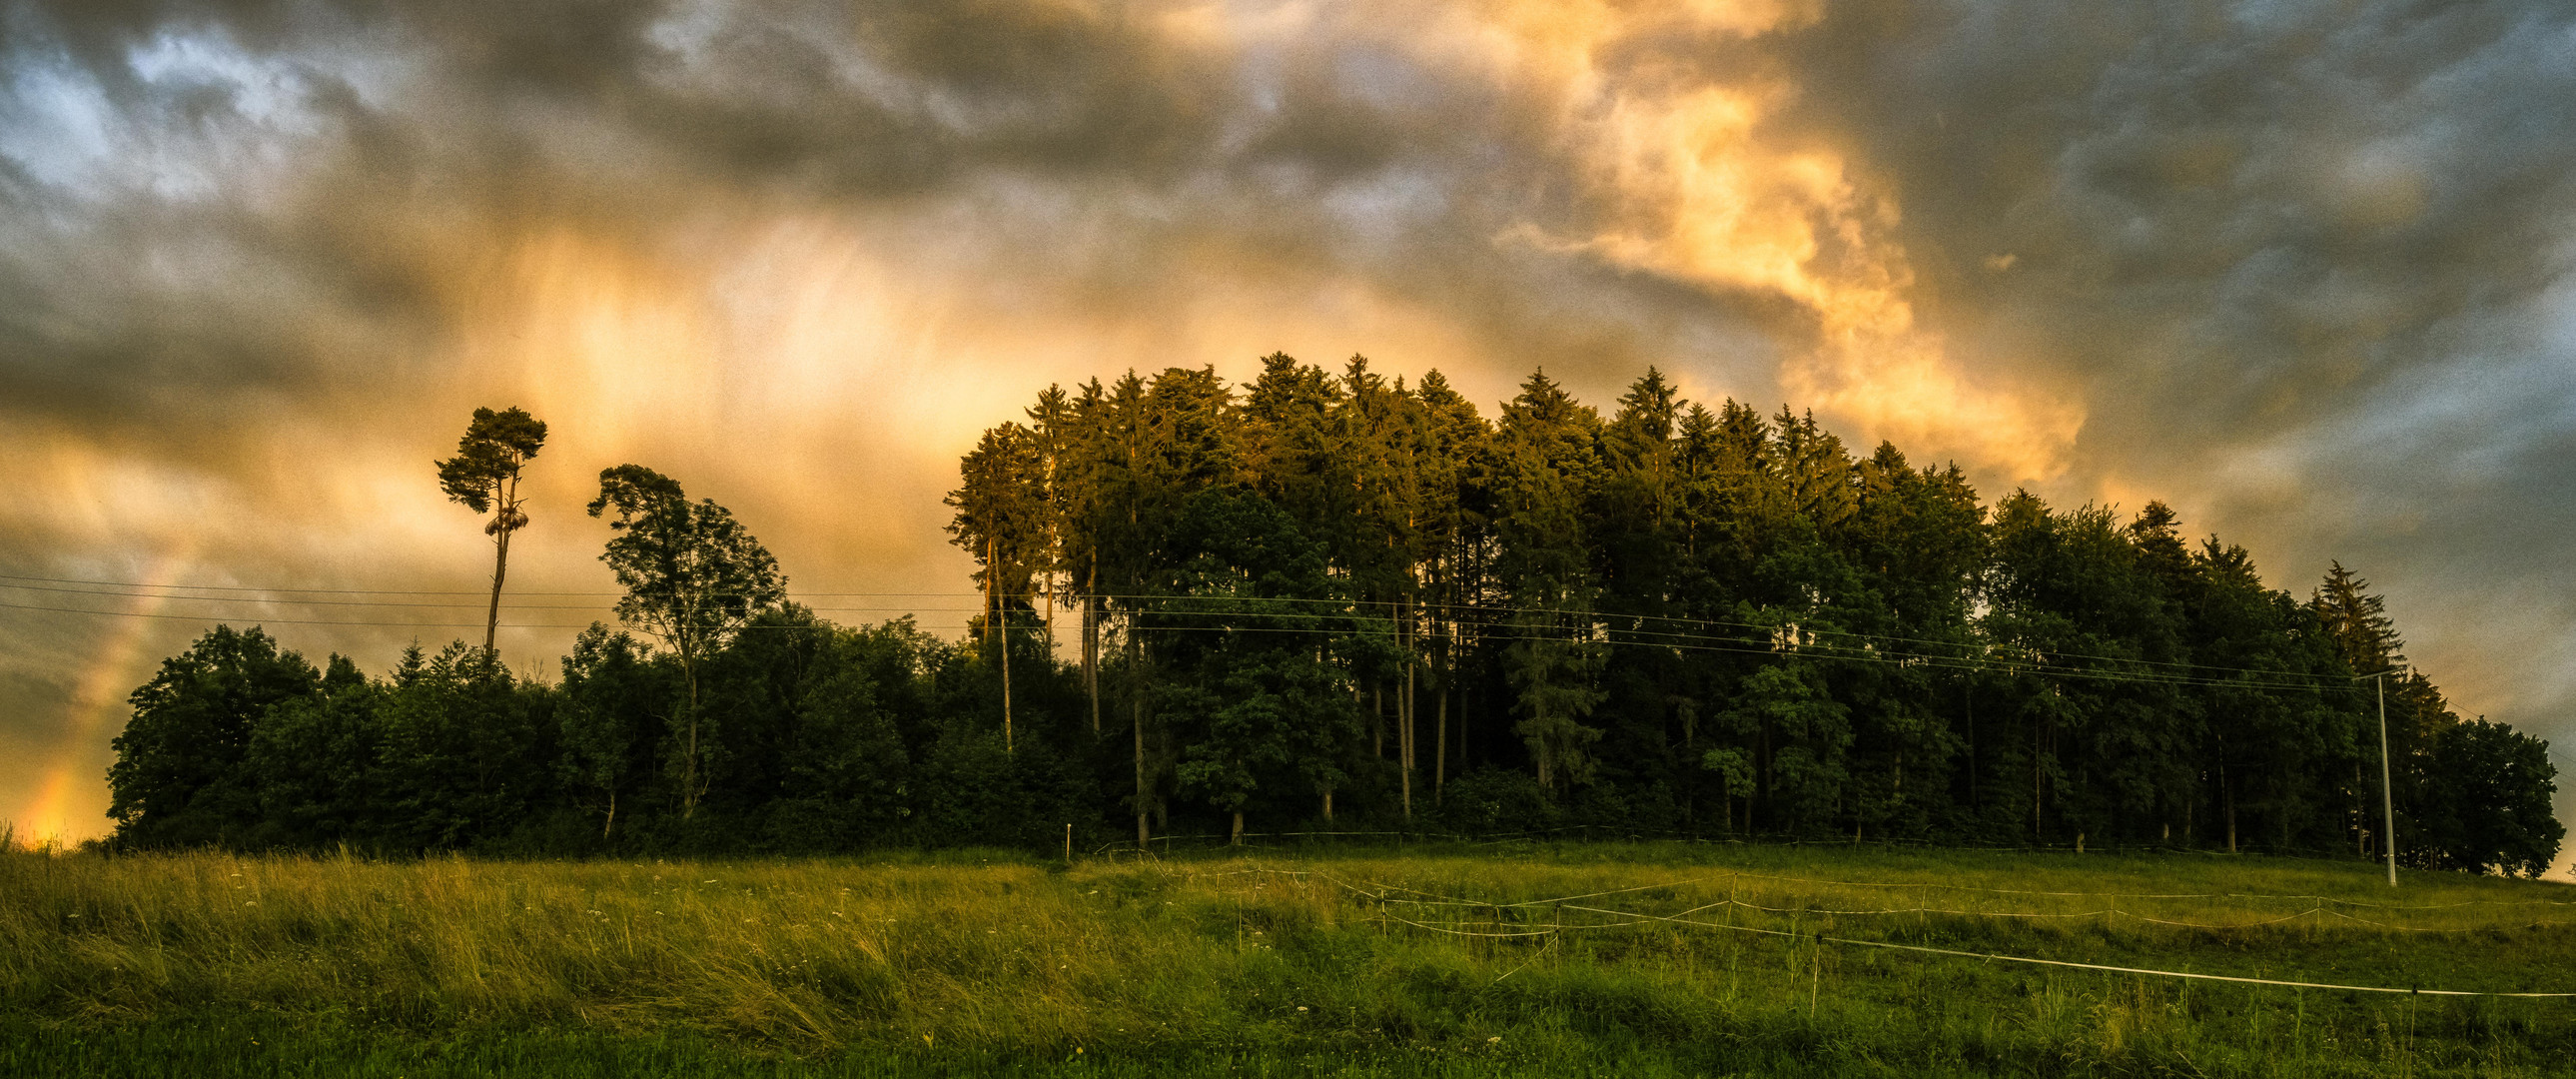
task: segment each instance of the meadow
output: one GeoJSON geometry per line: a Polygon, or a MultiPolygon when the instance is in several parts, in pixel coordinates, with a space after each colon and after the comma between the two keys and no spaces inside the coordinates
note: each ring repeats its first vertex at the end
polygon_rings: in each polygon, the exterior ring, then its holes
{"type": "Polygon", "coordinates": [[[1606,843],[1284,848],[1044,861],[1005,851],[814,860],[535,862],[9,852],[0,856],[0,1074],[191,1075],[1521,1075],[2567,1075],[2576,1056],[2576,1000],[2302,988],[2029,963],[2018,959],[2362,987],[2507,993],[2576,992],[2576,887],[2414,871],[2393,891],[2368,863],[2194,854],[1606,843]]]}

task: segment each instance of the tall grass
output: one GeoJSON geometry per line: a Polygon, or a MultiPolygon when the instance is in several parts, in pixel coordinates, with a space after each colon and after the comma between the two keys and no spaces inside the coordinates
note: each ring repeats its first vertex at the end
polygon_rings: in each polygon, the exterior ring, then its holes
{"type": "Polygon", "coordinates": [[[2334,983],[2501,991],[2576,990],[2576,888],[2496,879],[2414,874],[2394,893],[2361,864],[2201,857],[1609,845],[1387,853],[1314,852],[1052,865],[994,852],[926,859],[592,863],[12,853],[0,856],[0,1012],[24,1038],[64,1038],[238,1020],[394,1039],[684,1039],[786,1059],[1101,1061],[1146,1055],[1233,1062],[1284,1057],[1375,1061],[1374,1068],[1529,1067],[1621,1056],[1689,1069],[1841,1064],[1857,1069],[2218,1074],[2550,1074],[2576,1059],[2576,1001],[2413,997],[2195,982],[1857,947],[1860,939],[2133,967],[2334,983]]]}

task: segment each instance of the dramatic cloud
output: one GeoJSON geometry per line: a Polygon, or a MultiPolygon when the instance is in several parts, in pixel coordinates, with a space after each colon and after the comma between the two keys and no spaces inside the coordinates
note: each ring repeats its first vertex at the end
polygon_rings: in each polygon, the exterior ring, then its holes
{"type": "MultiPolygon", "coordinates": [[[[484,556],[471,514],[441,502],[428,466],[476,405],[523,404],[555,426],[535,470],[537,523],[513,547],[532,627],[577,624],[604,610],[603,529],[578,513],[598,468],[628,459],[737,510],[807,592],[951,592],[966,564],[942,542],[955,455],[1049,382],[1176,364],[1237,374],[1280,349],[1333,362],[1356,351],[1398,373],[1438,368],[1489,405],[1536,365],[1604,402],[1650,362],[1698,395],[1804,406],[1860,444],[1893,439],[1919,459],[1955,458],[1999,494],[2015,484],[2064,502],[2166,499],[2194,526],[2251,545],[2274,584],[2303,592],[2333,556],[2390,595],[2414,655],[2470,711],[2576,737],[2576,18],[2548,4],[2171,4],[2069,9],[2040,3],[10,3],[0,6],[0,574],[250,588],[472,590],[484,556]]],[[[413,638],[475,621],[471,608],[213,604],[0,590],[0,812],[42,829],[91,834],[122,694],[203,625],[188,616],[264,620],[308,653],[346,651],[378,669],[413,638]]],[[[525,627],[503,636],[505,655],[533,667],[571,631],[525,627]]]]}

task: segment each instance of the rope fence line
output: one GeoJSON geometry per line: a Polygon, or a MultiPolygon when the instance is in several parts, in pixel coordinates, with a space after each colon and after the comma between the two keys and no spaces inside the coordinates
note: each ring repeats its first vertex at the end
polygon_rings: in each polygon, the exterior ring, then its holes
{"type": "MultiPolygon", "coordinates": [[[[2447,904],[2372,904],[2314,896],[2272,895],[2256,893],[2119,893],[1994,889],[1934,884],[1917,885],[1877,882],[1824,882],[1766,874],[1732,874],[1729,898],[1684,910],[1683,915],[1732,906],[1773,915],[1868,916],[1895,915],[2077,920],[2099,918],[2120,918],[2173,927],[2215,930],[2258,928],[2324,915],[2388,930],[2419,933],[2467,933],[2502,928],[2497,926],[2411,927],[2359,917],[2326,908],[2329,903],[2397,909],[2440,910],[2477,906],[2570,905],[2560,901],[2469,901],[2447,904]],[[1963,910],[1930,906],[1854,909],[1767,906],[1741,900],[1733,894],[1733,880],[1746,877],[1862,887],[1914,888],[2065,897],[2105,896],[2116,900],[2110,907],[2077,912],[2028,912],[1963,910]],[[2158,918],[2117,907],[2120,898],[2155,899],[2298,899],[2310,902],[2310,908],[2270,919],[2227,923],[2158,918]]],[[[1497,911],[1569,904],[1574,900],[1714,883],[1714,877],[1699,877],[1568,896],[1510,902],[1487,902],[1456,899],[1410,887],[1367,880],[1365,888],[1320,872],[1253,868],[1206,875],[1272,874],[1321,877],[1377,903],[1432,907],[1459,907],[1497,911]],[[1428,899],[1397,898],[1386,894],[1397,890],[1428,899]]],[[[2531,925],[2557,927],[2576,923],[2550,922],[2531,925]]],[[[1481,924],[1503,925],[1499,918],[1481,924]]]]}
{"type": "MultiPolygon", "coordinates": [[[[2277,918],[2227,923],[2163,919],[2113,907],[2077,912],[2028,912],[1963,910],[1925,906],[1859,910],[1767,906],[1729,898],[1683,911],[1684,915],[1731,906],[1778,916],[1922,916],[1936,914],[1950,917],[2049,920],[2088,920],[2100,918],[2120,918],[2173,927],[2218,930],[2259,928],[2326,914],[2361,924],[2408,932],[2476,932],[2496,927],[2484,926],[2448,928],[2407,927],[2358,918],[2316,906],[2277,918]]],[[[1434,902],[1387,898],[1382,903],[1428,906],[1459,906],[1505,909],[1538,904],[1489,904],[1434,902]]],[[[1471,924],[1506,924],[1498,919],[1471,924]]]]}
{"type": "MultiPolygon", "coordinates": [[[[1567,928],[1607,928],[1611,926],[1558,927],[1520,932],[1477,932],[1441,927],[1399,917],[1389,916],[1389,920],[1418,928],[1455,936],[1489,938],[1518,938],[1552,936],[1567,928]]],[[[1617,924],[1637,924],[1630,922],[1617,924]]]]}
{"type": "MultiPolygon", "coordinates": [[[[2202,981],[2389,994],[2532,999],[2571,999],[2576,992],[2513,992],[2354,985],[2121,966],[1835,936],[1710,921],[1689,916],[1729,905],[1775,913],[1806,914],[1864,913],[1762,907],[1731,898],[1669,915],[1588,906],[1561,900],[1542,900],[1503,904],[1464,900],[1408,887],[1370,883],[1387,891],[1374,891],[1323,873],[1295,872],[1300,876],[1315,876],[1379,903],[1383,920],[1450,936],[1493,939],[1522,939],[1654,923],[1682,925],[1788,939],[1989,961],[2202,981]],[[1395,915],[1382,908],[1391,903],[1425,906],[1479,907],[1497,911],[1547,905],[1559,910],[1601,915],[1621,921],[1554,925],[1506,932],[1489,932],[1463,928],[1469,925],[1490,925],[1501,930],[1502,921],[1455,921],[1446,927],[1395,915]],[[1389,896],[1387,890],[1432,897],[1425,901],[1389,896]]],[[[2303,918],[2329,916],[2384,928],[2423,932],[2472,932],[2484,927],[2450,930],[2394,926],[2333,911],[2318,902],[2307,910],[2267,921],[2232,924],[2207,924],[2156,919],[2112,908],[2075,914],[2026,916],[2043,917],[2082,917],[2123,916],[2160,924],[2213,929],[2236,929],[2278,924],[2303,918]]],[[[1974,916],[2014,916],[2009,912],[1963,912],[1926,908],[1890,908],[1875,914],[1938,913],[1974,916]]],[[[1566,899],[1640,891],[1672,885],[1649,885],[1566,899]]],[[[1255,868],[1236,873],[1290,872],[1255,868]]]]}
{"type": "MultiPolygon", "coordinates": [[[[1932,882],[1882,882],[1833,880],[1751,872],[1735,872],[1729,877],[1842,887],[1904,889],[1935,889],[2000,894],[2075,898],[2146,899],[2215,899],[2294,900],[2327,904],[2384,909],[2453,909],[2470,906],[2576,906],[2576,900],[2474,900],[2443,904],[2401,904],[2379,903],[2306,894],[2236,893],[2144,893],[2105,891],[2062,891],[1992,888],[1932,882]]],[[[1708,883],[1715,877],[1699,877],[1652,887],[1708,883]]],[[[1543,899],[1537,903],[1558,902],[1543,899]]]]}
{"type": "MultiPolygon", "coordinates": [[[[2362,918],[2324,909],[2322,913],[2345,920],[2389,930],[2419,933],[2466,933],[2486,931],[2502,928],[2495,926],[2481,926],[2446,928],[2409,927],[2362,918]]],[[[2561,922],[2546,923],[2530,923],[2531,926],[2559,927],[2570,923],[2561,922]]]]}
{"type": "MultiPolygon", "coordinates": [[[[2187,922],[2151,918],[2114,907],[2074,913],[2045,913],[1955,910],[1924,905],[1867,910],[1851,909],[1769,907],[1730,899],[1711,906],[1733,905],[1773,913],[1803,913],[1856,916],[1935,913],[1962,916],[2046,918],[2087,918],[2108,915],[2129,917],[2163,924],[2204,928],[2228,928],[2274,924],[2321,911],[2351,920],[2403,930],[2429,932],[2474,931],[2470,929],[2419,929],[2360,919],[2321,909],[2328,904],[2388,909],[2441,910],[2478,906],[2568,906],[2576,903],[2542,900],[2520,901],[2483,900],[2446,904],[2379,904],[2310,895],[2243,893],[2163,893],[2073,892],[1984,888],[1930,883],[1835,882],[1761,874],[1736,874],[1740,877],[1852,887],[1935,889],[2052,897],[2168,900],[2205,899],[2301,900],[2312,904],[2311,910],[2267,921],[2227,924],[2187,922]]],[[[1509,908],[1552,905],[1585,898],[1712,883],[1714,879],[1702,877],[1587,894],[1498,904],[1442,900],[1427,904],[1509,908]]]]}
{"type": "Polygon", "coordinates": [[[2504,992],[2349,985],[2150,969],[1941,948],[1892,942],[1855,939],[1734,925],[1692,919],[1569,905],[1566,909],[1636,919],[1796,939],[1803,938],[1828,943],[1976,959],[2149,976],[2303,988],[2396,994],[2477,997],[2542,998],[2576,998],[2576,992],[2504,992]]]}
{"type": "MultiPolygon", "coordinates": [[[[1572,824],[1503,833],[1457,833],[1418,828],[1372,830],[1245,832],[1243,839],[1283,839],[1316,836],[1395,837],[1399,840],[1450,841],[1474,847],[1491,847],[1559,841],[1572,834],[1581,842],[1598,842],[1597,832],[1627,842],[1662,842],[1696,846],[1762,849],[1871,847],[1892,850],[1935,850],[1959,852],[2082,854],[2073,844],[1992,842],[1880,836],[1862,843],[1846,838],[1824,838],[1771,833],[1713,836],[1642,827],[1572,824]]],[[[2376,860],[2358,859],[2342,848],[2250,848],[2244,853],[2153,843],[2139,844],[2097,843],[2090,846],[2092,854],[2106,856],[2159,855],[2216,859],[2263,858],[2377,865],[2376,860]]],[[[2115,893],[2085,892],[2058,893],[1934,884],[1845,882],[1783,876],[1774,878],[1863,887],[1917,888],[1940,887],[2019,894],[2110,895],[2115,893]]],[[[1150,843],[1200,842],[1214,848],[1231,848],[1231,833],[1178,833],[1151,837],[1150,843]]],[[[2317,898],[2305,895],[2262,896],[2243,893],[2200,893],[2194,894],[2116,893],[2146,898],[2317,898]]],[[[1138,849],[1133,840],[1115,840],[1094,848],[1095,854],[1138,849]]],[[[2328,898],[2328,902],[2360,906],[2404,906],[2328,898]]],[[[2573,901],[2530,901],[2539,904],[2576,906],[2573,901]]],[[[2505,904],[2509,901],[2472,901],[2505,904]]]]}
{"type": "MultiPolygon", "coordinates": [[[[2343,914],[2313,902],[2308,909],[2275,918],[2227,923],[2158,918],[2114,906],[2078,912],[2028,912],[1963,910],[1925,905],[1872,909],[1774,907],[1731,897],[1684,910],[1682,916],[1731,906],[1778,916],[1887,916],[1894,915],[2077,920],[2120,918],[2173,927],[2218,930],[2257,928],[2325,915],[2386,929],[2411,932],[2475,932],[2498,927],[2490,926],[2431,928],[2402,926],[2343,914]]],[[[1207,876],[1258,874],[1319,876],[1383,906],[1448,907],[1501,911],[1544,906],[1562,907],[1575,900],[1704,883],[1706,878],[1646,885],[1553,898],[1502,903],[1452,899],[1419,889],[1367,880],[1365,888],[1319,872],[1257,868],[1218,872],[1207,876]],[[1397,897],[1387,893],[1399,891],[1432,898],[1421,899],[1397,897]]],[[[1483,924],[1499,926],[1506,924],[1500,917],[1479,921],[1452,921],[1452,925],[1483,924]]],[[[1393,919],[1426,928],[1438,928],[1419,922],[1397,918],[1393,919]]],[[[2161,898],[2201,898],[2191,894],[2161,898]]],[[[2036,893],[2079,895],[2100,893],[2036,893]]],[[[1599,925],[1564,928],[1606,928],[1599,925]]],[[[2544,923],[2553,926],[2570,923],[2544,923]]]]}
{"type": "Polygon", "coordinates": [[[2277,918],[2230,924],[2206,923],[2159,919],[2120,910],[2114,908],[2109,912],[2112,916],[2129,918],[2140,921],[2171,926],[2207,929],[2230,929],[2253,928],[2280,924],[2325,913],[2323,907],[2312,907],[2308,910],[2277,918]]]}
{"type": "MultiPolygon", "coordinates": [[[[1843,912],[1763,907],[1731,898],[1669,915],[1587,906],[1567,901],[1675,886],[1656,884],[1557,899],[1485,904],[1408,887],[1369,882],[1378,892],[1318,871],[1286,871],[1258,867],[1209,875],[1273,874],[1320,878],[1380,904],[1382,920],[1450,936],[1491,939],[1523,939],[1655,923],[1713,929],[1794,940],[2020,964],[2201,981],[2388,994],[2531,999],[2572,999],[2576,991],[2518,992],[2354,985],[2122,966],[1843,937],[1710,921],[1689,916],[1729,905],[1795,915],[1937,913],[1977,916],[2012,916],[2011,912],[1959,912],[1926,907],[1865,912],[1843,912]],[[1469,925],[1503,926],[1499,919],[1479,922],[1460,920],[1445,927],[1385,912],[1386,904],[1482,908],[1498,911],[1539,906],[1622,919],[1614,922],[1563,924],[1505,932],[1489,932],[1462,928],[1469,925]],[[1393,890],[1431,898],[1418,900],[1389,896],[1393,890]]],[[[2250,928],[2324,915],[2390,929],[2424,932],[2472,932],[2484,927],[2448,930],[2394,926],[2333,911],[2317,901],[2307,910],[2269,921],[2225,925],[2167,921],[2110,908],[2075,914],[2025,916],[2037,917],[2081,917],[2124,916],[2160,924],[2215,929],[2250,928]]],[[[2428,910],[2470,904],[2429,905],[2428,910]]],[[[2077,895],[2102,893],[2023,893],[2077,895]]]]}

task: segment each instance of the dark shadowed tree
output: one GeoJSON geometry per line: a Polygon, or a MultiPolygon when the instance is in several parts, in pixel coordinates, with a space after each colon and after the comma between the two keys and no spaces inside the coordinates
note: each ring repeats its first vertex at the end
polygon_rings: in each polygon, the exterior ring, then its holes
{"type": "Polygon", "coordinates": [[[680,696],[670,686],[668,659],[657,661],[629,634],[594,623],[576,638],[572,654],[563,660],[561,698],[556,712],[560,753],[557,761],[558,781],[580,809],[602,816],[601,839],[612,839],[622,812],[633,819],[635,794],[650,776],[656,732],[670,727],[671,704],[680,696]]]}
{"type": "Polygon", "coordinates": [[[371,797],[382,812],[382,840],[397,849],[419,851],[465,848],[509,834],[552,791],[555,753],[551,695],[539,687],[520,682],[480,651],[459,640],[424,658],[416,648],[396,670],[390,691],[381,696],[377,715],[379,755],[371,797]]]}
{"type": "Polygon", "coordinates": [[[1383,637],[1383,620],[1328,617],[1340,589],[1328,576],[1324,545],[1307,539],[1284,510],[1248,491],[1215,489],[1193,497],[1173,531],[1174,570],[1157,584],[1171,600],[1147,624],[1174,630],[1165,649],[1169,673],[1164,709],[1189,737],[1175,774],[1179,788],[1231,817],[1233,838],[1240,843],[1246,806],[1258,792],[1300,787],[1321,792],[1345,783],[1341,758],[1359,734],[1359,715],[1341,668],[1361,633],[1373,628],[1383,637]]]}
{"type": "Polygon", "coordinates": [[[118,757],[107,773],[112,795],[108,815],[117,821],[116,840],[121,844],[158,847],[240,842],[258,814],[258,790],[243,766],[255,725],[272,705],[319,693],[322,674],[295,652],[282,650],[258,627],[239,632],[220,624],[179,655],[165,660],[156,676],[132,694],[133,716],[112,745],[118,757]]]}
{"type": "Polygon", "coordinates": [[[1592,565],[1586,505],[1599,478],[1598,440],[1602,424],[1594,410],[1580,404],[1540,371],[1523,383],[1521,395],[1505,405],[1492,445],[1496,529],[1502,544],[1496,572],[1510,603],[1503,663],[1522,717],[1513,727],[1528,746],[1540,785],[1556,790],[1589,777],[1593,761],[1588,748],[1602,737],[1601,729],[1584,723],[1604,697],[1596,682],[1608,645],[1597,637],[1593,605],[1599,593],[1592,565]]]}
{"type": "Polygon", "coordinates": [[[845,849],[891,830],[910,813],[908,779],[913,768],[896,716],[912,676],[914,657],[933,648],[906,619],[869,630],[835,630],[802,686],[792,744],[771,816],[771,831],[786,846],[845,849]]]}
{"type": "Polygon", "coordinates": [[[985,593],[985,609],[980,619],[981,661],[998,667],[1002,688],[1002,728],[1006,752],[1014,743],[1010,693],[1011,611],[1034,607],[1038,582],[1046,578],[1055,558],[1053,522],[1048,491],[1051,467],[1047,450],[1037,434],[1013,421],[985,431],[976,448],[961,461],[961,486],[949,494],[945,503],[957,511],[946,530],[982,566],[975,574],[985,593]]]}
{"type": "Polygon", "coordinates": [[[378,806],[382,687],[365,679],[350,660],[337,654],[330,656],[318,693],[296,694],[269,707],[253,725],[245,763],[246,773],[257,786],[260,820],[246,845],[261,848],[316,849],[343,842],[366,844],[380,831],[382,815],[378,806]]]}
{"type": "Polygon", "coordinates": [[[615,606],[621,621],[652,635],[679,658],[686,684],[685,718],[677,763],[684,819],[693,815],[705,787],[699,699],[699,675],[703,662],[755,616],[781,605],[786,585],[773,556],[723,507],[710,500],[688,501],[679,483],[642,466],[628,464],[602,470],[600,495],[587,507],[593,517],[611,514],[610,526],[616,533],[601,556],[627,593],[615,606]]]}
{"type": "Polygon", "coordinates": [[[2554,862],[2564,831],[2552,812],[2555,772],[2546,743],[2481,717],[2450,725],[2439,733],[2435,750],[2434,809],[2423,822],[2428,834],[2409,843],[2435,852],[2424,860],[2439,868],[2538,877],[2554,862]]]}

